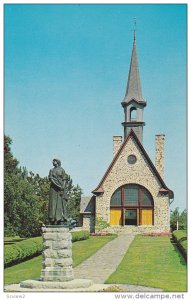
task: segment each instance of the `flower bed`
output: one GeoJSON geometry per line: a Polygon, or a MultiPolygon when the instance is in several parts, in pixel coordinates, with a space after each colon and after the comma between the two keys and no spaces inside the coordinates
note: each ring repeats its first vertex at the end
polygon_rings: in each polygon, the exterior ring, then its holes
{"type": "Polygon", "coordinates": [[[147,236],[167,236],[171,237],[172,235],[172,233],[168,232],[162,232],[160,233],[146,233],[142,235],[147,236]]]}

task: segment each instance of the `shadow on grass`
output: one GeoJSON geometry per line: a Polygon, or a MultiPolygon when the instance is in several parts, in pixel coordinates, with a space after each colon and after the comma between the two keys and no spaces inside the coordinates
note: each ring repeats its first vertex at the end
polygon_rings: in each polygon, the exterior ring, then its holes
{"type": "Polygon", "coordinates": [[[27,239],[28,238],[17,238],[19,239],[5,240],[4,241],[4,245],[9,245],[20,242],[27,239]]]}

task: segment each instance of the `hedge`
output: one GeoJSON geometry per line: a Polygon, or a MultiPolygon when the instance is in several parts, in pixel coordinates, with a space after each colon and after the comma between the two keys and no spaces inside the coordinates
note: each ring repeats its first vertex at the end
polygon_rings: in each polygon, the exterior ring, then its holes
{"type": "Polygon", "coordinates": [[[42,253],[42,238],[40,237],[34,237],[36,238],[31,238],[9,245],[5,245],[4,250],[4,263],[5,267],[7,267],[16,263],[20,263],[20,262],[30,258],[38,255],[42,253]]]}
{"type": "MultiPolygon", "coordinates": [[[[36,238],[31,238],[11,244],[5,245],[4,250],[4,264],[5,268],[31,258],[33,257],[41,254],[43,249],[42,242],[42,237],[34,237],[36,238]]],[[[88,239],[90,235],[88,231],[75,231],[77,232],[72,232],[72,242],[88,239]]]]}
{"type": "Polygon", "coordinates": [[[77,241],[89,239],[90,235],[89,231],[87,231],[83,230],[85,231],[80,231],[72,232],[72,242],[76,242],[77,241]]]}
{"type": "Polygon", "coordinates": [[[187,260],[187,231],[185,230],[175,230],[177,231],[173,231],[172,236],[174,240],[177,244],[178,249],[179,249],[183,256],[184,256],[185,260],[187,260]]]}

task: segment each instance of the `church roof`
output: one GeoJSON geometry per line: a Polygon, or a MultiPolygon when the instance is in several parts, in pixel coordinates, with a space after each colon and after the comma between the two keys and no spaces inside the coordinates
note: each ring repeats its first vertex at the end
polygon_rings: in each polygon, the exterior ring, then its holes
{"type": "Polygon", "coordinates": [[[139,103],[146,105],[146,103],[143,98],[142,95],[141,84],[139,72],[138,60],[137,56],[136,47],[136,40],[135,31],[134,33],[134,40],[131,58],[131,60],[129,72],[127,85],[125,97],[122,103],[123,106],[130,102],[132,100],[134,100],[139,103]]]}
{"type": "Polygon", "coordinates": [[[161,185],[160,192],[168,194],[170,198],[174,198],[173,191],[172,191],[167,187],[159,173],[154,165],[146,151],[141,143],[132,128],[129,134],[114,157],[110,165],[100,182],[96,189],[91,192],[94,194],[99,194],[104,193],[103,184],[107,177],[110,171],[120,155],[123,150],[125,146],[128,142],[131,137],[133,138],[136,143],[143,154],[146,160],[150,166],[153,172],[159,181],[161,185]]]}
{"type": "Polygon", "coordinates": [[[95,202],[94,200],[95,196],[83,196],[82,198],[81,196],[80,207],[80,213],[90,214],[95,212],[95,202]]]}

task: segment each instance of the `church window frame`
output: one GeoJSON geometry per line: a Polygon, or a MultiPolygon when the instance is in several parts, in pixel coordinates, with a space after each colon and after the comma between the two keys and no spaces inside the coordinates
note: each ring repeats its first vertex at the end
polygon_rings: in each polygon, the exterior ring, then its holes
{"type": "Polygon", "coordinates": [[[110,211],[113,210],[121,210],[121,224],[122,226],[126,225],[125,216],[125,215],[128,210],[134,212],[136,211],[137,217],[136,221],[137,223],[133,225],[145,225],[143,224],[142,223],[142,215],[144,210],[144,214],[147,211],[151,213],[152,213],[152,224],[149,225],[154,225],[154,203],[153,198],[150,192],[144,187],[138,184],[127,184],[122,186],[115,190],[115,191],[112,195],[110,202],[110,211]],[[116,192],[117,192],[119,197],[118,198],[118,202],[114,201],[116,192]],[[128,198],[134,199],[134,201],[132,200],[133,201],[128,200],[128,198]]]}
{"type": "Polygon", "coordinates": [[[133,165],[136,163],[137,159],[137,158],[134,154],[130,154],[127,158],[128,164],[133,165]]]}

